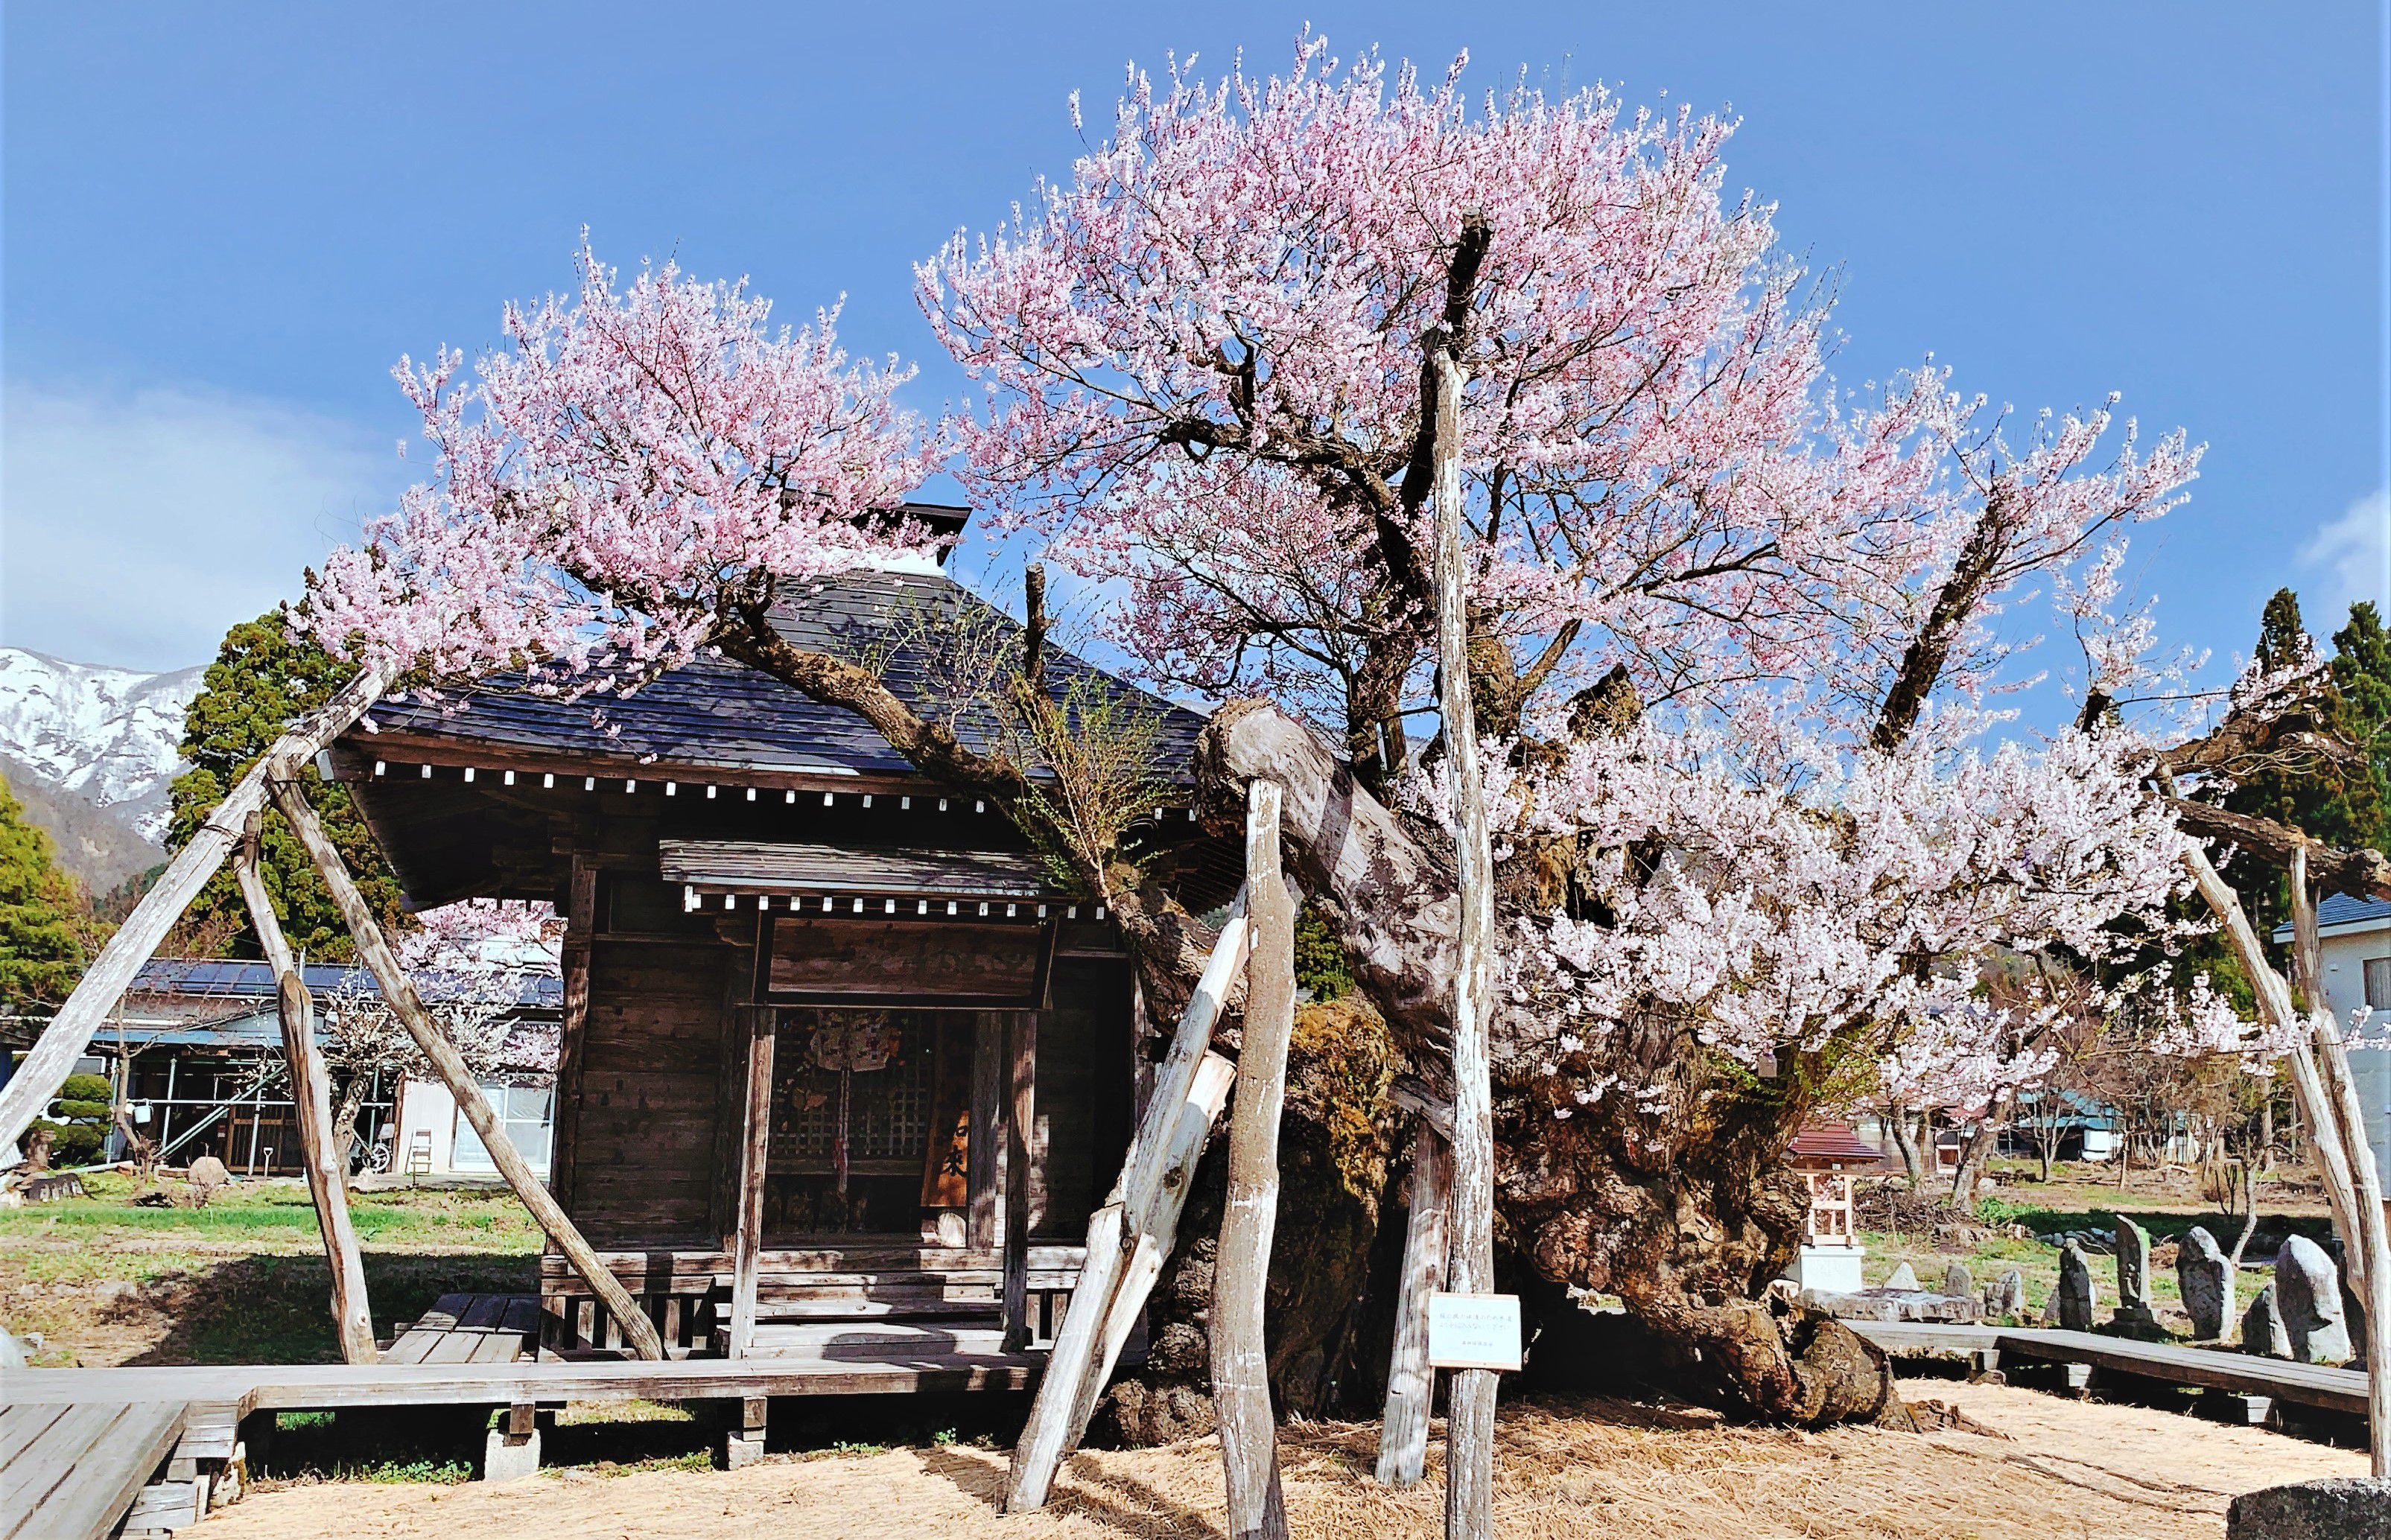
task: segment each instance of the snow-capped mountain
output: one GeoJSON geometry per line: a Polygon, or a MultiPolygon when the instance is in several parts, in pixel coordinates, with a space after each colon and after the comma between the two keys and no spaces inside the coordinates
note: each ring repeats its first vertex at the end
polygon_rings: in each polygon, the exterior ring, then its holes
{"type": "Polygon", "coordinates": [[[50,787],[112,813],[154,843],[163,836],[167,822],[167,787],[178,769],[177,752],[187,708],[202,685],[203,666],[158,674],[65,661],[19,648],[0,647],[0,753],[43,777],[50,787]]]}

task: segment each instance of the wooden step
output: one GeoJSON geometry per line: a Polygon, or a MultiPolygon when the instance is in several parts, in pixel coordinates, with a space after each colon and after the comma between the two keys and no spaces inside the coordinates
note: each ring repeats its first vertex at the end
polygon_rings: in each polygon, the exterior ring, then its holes
{"type": "Polygon", "coordinates": [[[914,1322],[838,1323],[834,1322],[759,1323],[748,1357],[804,1358],[864,1363],[1001,1355],[1002,1349],[1002,1327],[992,1320],[965,1325],[914,1322]]]}

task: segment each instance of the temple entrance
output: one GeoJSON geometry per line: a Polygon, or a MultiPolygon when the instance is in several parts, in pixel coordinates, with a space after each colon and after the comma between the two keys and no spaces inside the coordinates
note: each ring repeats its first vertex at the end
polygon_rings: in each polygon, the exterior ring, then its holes
{"type": "Polygon", "coordinates": [[[967,1204],[969,1099],[975,1013],[925,1010],[791,1008],[779,1012],[765,1198],[765,1231],[771,1245],[804,1237],[872,1235],[911,1240],[939,1238],[943,1227],[961,1244],[961,1216],[967,1204]]]}

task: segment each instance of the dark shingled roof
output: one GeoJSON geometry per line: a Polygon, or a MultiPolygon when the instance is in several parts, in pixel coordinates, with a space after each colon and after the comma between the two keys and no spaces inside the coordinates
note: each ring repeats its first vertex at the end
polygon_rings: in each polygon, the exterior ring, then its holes
{"type": "MultiPolygon", "coordinates": [[[[478,744],[555,757],[647,766],[651,777],[669,770],[911,776],[915,771],[873,727],[851,711],[821,704],[767,674],[727,661],[701,660],[667,674],[631,696],[570,702],[529,693],[517,679],[489,681],[462,695],[463,706],[384,702],[371,716],[381,732],[444,739],[459,748],[478,744]]],[[[938,635],[963,617],[1017,635],[1021,626],[943,574],[859,571],[818,582],[775,610],[774,626],[800,648],[870,661],[893,694],[924,716],[951,723],[960,738],[974,749],[989,746],[991,725],[984,711],[956,710],[929,666],[938,635]]],[[[1079,681],[1093,679],[1114,699],[1153,710],[1160,723],[1159,768],[1176,779],[1191,779],[1192,750],[1205,719],[1055,649],[1046,662],[1050,691],[1061,699],[1079,681]]],[[[374,753],[374,737],[358,729],[347,740],[362,752],[374,753]]]]}

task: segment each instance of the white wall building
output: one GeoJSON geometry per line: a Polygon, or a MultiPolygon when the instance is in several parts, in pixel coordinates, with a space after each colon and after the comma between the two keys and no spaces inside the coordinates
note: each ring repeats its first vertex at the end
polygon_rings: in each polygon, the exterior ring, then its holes
{"type": "MultiPolygon", "coordinates": [[[[2391,1175],[2391,900],[2360,900],[2336,894],[2320,901],[2318,911],[2325,1002],[2346,1026],[2372,1009],[2362,1036],[2372,1046],[2350,1053],[2353,1076],[2363,1109],[2366,1132],[2380,1171],[2391,1175]]],[[[2274,931],[2278,943],[2289,943],[2292,930],[2287,924],[2274,931]]]]}
{"type": "MultiPolygon", "coordinates": [[[[394,1134],[386,1169],[378,1151],[375,1165],[394,1174],[436,1177],[496,1175],[496,1164],[444,1084],[409,1078],[405,1083],[392,1124],[394,1134]]],[[[492,1079],[479,1083],[512,1142],[536,1173],[545,1177],[549,1169],[554,1097],[553,1084],[514,1084],[492,1079]]]]}

